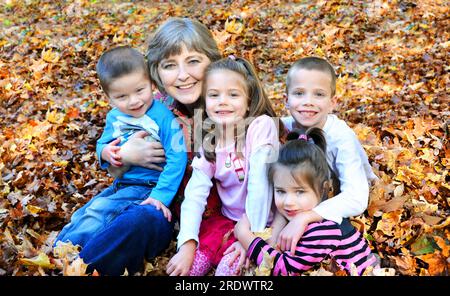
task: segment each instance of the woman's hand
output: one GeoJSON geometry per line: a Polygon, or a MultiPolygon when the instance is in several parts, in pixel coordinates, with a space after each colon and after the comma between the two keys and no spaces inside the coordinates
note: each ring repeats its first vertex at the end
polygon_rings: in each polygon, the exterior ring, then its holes
{"type": "Polygon", "coordinates": [[[130,165],[140,166],[159,171],[164,170],[159,166],[157,164],[165,162],[165,153],[162,144],[159,142],[150,142],[143,139],[149,134],[144,131],[139,131],[132,135],[125,144],[120,147],[120,156],[123,163],[130,165]]]}
{"type": "Polygon", "coordinates": [[[162,202],[151,197],[149,197],[143,201],[140,205],[144,205],[149,204],[154,205],[157,210],[161,210],[162,211],[165,218],[170,222],[172,217],[171,212],[162,202]]]}
{"type": "Polygon", "coordinates": [[[189,275],[189,272],[192,266],[195,256],[196,246],[196,242],[193,240],[189,240],[182,245],[179,250],[170,260],[167,265],[166,271],[168,275],[173,276],[185,276],[189,275]]]}
{"type": "Polygon", "coordinates": [[[322,220],[322,217],[313,211],[308,211],[300,213],[291,220],[283,229],[280,233],[277,240],[277,245],[281,251],[290,251],[292,255],[294,255],[297,244],[301,237],[302,237],[305,230],[308,225],[313,222],[317,222],[322,220]]]}

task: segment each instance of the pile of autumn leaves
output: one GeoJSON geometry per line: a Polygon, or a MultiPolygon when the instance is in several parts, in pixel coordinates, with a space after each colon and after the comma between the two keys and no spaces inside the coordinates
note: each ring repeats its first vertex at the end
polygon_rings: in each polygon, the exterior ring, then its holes
{"type": "MultiPolygon", "coordinates": [[[[245,56],[254,62],[278,114],[286,115],[283,99],[285,73],[292,62],[306,54],[327,57],[335,66],[340,76],[337,82],[339,105],[335,112],[350,124],[365,148],[374,171],[381,179],[371,188],[370,202],[366,213],[351,220],[370,242],[373,252],[380,257],[381,268],[366,271],[370,275],[448,275],[450,254],[449,179],[450,150],[448,143],[448,103],[450,31],[445,21],[450,9],[439,1],[422,1],[416,4],[403,1],[382,2],[378,1],[356,2],[324,1],[274,5],[267,0],[228,5],[209,3],[205,6],[168,3],[160,3],[154,6],[148,2],[116,3],[79,0],[58,4],[51,1],[7,1],[0,5],[0,21],[3,25],[0,37],[0,275],[85,275],[86,266],[77,256],[79,249],[71,245],[62,245],[52,251],[53,240],[74,211],[112,182],[106,173],[99,169],[95,157],[95,141],[100,136],[108,104],[100,90],[95,76],[94,65],[100,53],[113,45],[130,44],[144,50],[146,35],[170,16],[188,15],[199,19],[211,29],[223,53],[245,56]]],[[[175,251],[175,240],[162,255],[147,263],[141,275],[164,275],[166,264],[175,251]]],[[[306,275],[344,275],[330,259],[306,275]]],[[[273,262],[266,257],[263,266],[246,270],[245,275],[267,275],[273,262]]]]}

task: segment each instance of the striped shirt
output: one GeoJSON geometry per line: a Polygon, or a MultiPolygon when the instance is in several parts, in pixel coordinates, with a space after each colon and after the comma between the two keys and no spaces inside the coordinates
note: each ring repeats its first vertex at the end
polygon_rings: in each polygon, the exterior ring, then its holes
{"type": "Polygon", "coordinates": [[[306,229],[303,236],[298,243],[294,255],[289,252],[280,252],[274,249],[261,238],[258,237],[251,242],[247,254],[248,257],[259,266],[262,262],[265,251],[274,259],[272,275],[297,275],[313,267],[328,257],[334,258],[340,268],[344,269],[351,273],[353,263],[359,276],[361,275],[368,266],[376,264],[376,258],[371,252],[369,245],[360,232],[353,227],[348,219],[343,219],[341,224],[326,220],[309,224],[306,229]]]}

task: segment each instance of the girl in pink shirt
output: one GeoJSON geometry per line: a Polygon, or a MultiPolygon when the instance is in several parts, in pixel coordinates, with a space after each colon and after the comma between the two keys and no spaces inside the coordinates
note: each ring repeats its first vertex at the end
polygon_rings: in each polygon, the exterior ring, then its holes
{"type": "Polygon", "coordinates": [[[276,160],[279,142],[279,137],[275,113],[252,65],[245,59],[232,57],[211,63],[206,70],[203,91],[204,105],[207,117],[203,125],[203,135],[200,151],[192,163],[193,172],[185,190],[185,198],[181,207],[180,231],[178,237],[178,252],[174,257],[171,269],[187,270],[189,275],[204,275],[217,266],[216,275],[238,275],[242,264],[245,259],[245,251],[235,239],[233,233],[234,226],[244,213],[248,216],[252,231],[263,231],[269,221],[272,198],[272,190],[267,180],[268,164],[276,160]],[[212,184],[212,179],[216,180],[217,190],[222,202],[221,213],[202,220],[202,216],[212,184]],[[195,242],[196,249],[179,248],[185,244],[195,242]],[[233,251],[224,256],[224,251],[233,244],[233,251]]]}

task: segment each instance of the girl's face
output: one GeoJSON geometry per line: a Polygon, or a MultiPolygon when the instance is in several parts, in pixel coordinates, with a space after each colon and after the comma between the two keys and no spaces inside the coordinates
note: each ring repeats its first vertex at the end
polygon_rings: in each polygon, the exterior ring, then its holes
{"type": "Polygon", "coordinates": [[[279,164],[275,167],[274,176],[273,174],[274,192],[275,204],[279,212],[289,221],[299,214],[299,213],[313,209],[319,202],[319,198],[311,186],[308,185],[307,182],[302,182],[301,178],[294,179],[291,173],[291,169],[285,166],[279,164]]]}
{"type": "Polygon", "coordinates": [[[331,96],[331,86],[332,80],[329,74],[316,70],[299,69],[292,73],[292,80],[291,85],[288,91],[288,99],[289,111],[297,123],[301,126],[306,128],[313,127],[323,128],[325,124],[328,114],[331,113],[336,103],[336,98],[331,96]]]}
{"type": "Polygon", "coordinates": [[[173,55],[161,61],[158,66],[158,73],[165,90],[168,94],[180,103],[184,105],[189,105],[195,103],[201,95],[204,74],[206,67],[210,64],[210,60],[206,55],[193,50],[188,50],[183,44],[181,54],[173,55]]]}
{"type": "Polygon", "coordinates": [[[127,74],[115,79],[109,84],[107,93],[112,105],[116,107],[122,112],[136,118],[140,117],[145,114],[148,109],[152,104],[153,100],[152,93],[152,85],[147,75],[142,71],[138,71],[127,74]]]}
{"type": "Polygon", "coordinates": [[[245,116],[249,108],[248,103],[248,91],[242,75],[233,71],[224,69],[211,71],[205,81],[206,85],[205,97],[206,109],[206,113],[211,120],[218,124],[231,126],[240,122],[245,116]]]}

